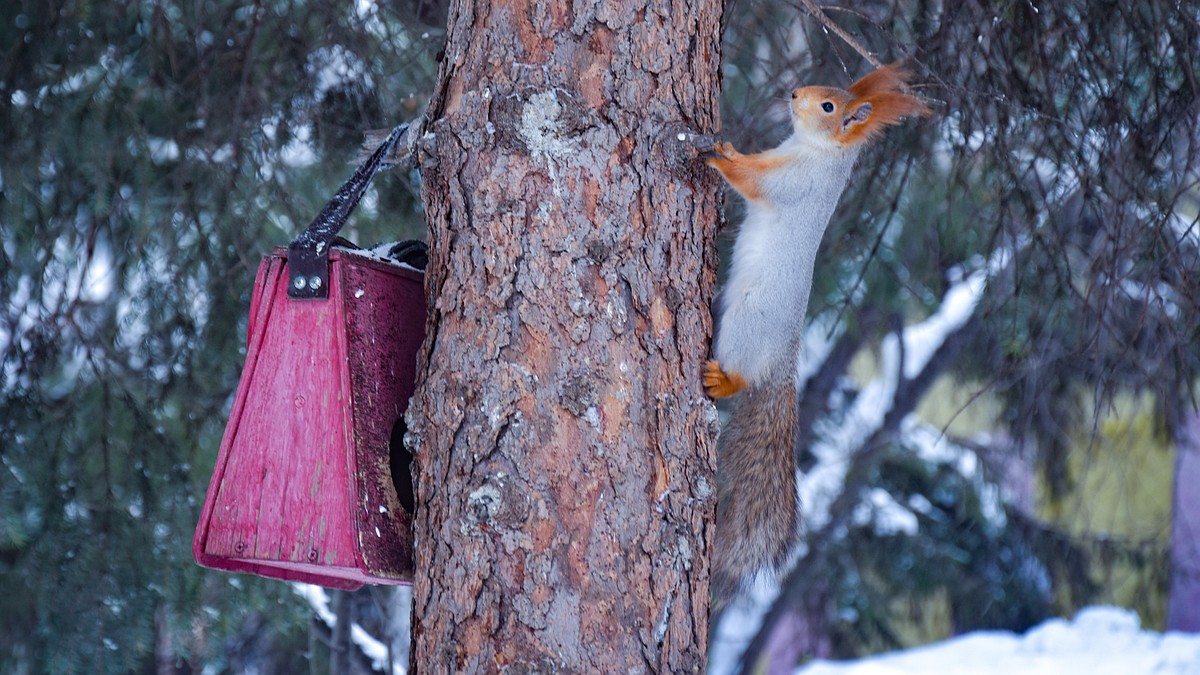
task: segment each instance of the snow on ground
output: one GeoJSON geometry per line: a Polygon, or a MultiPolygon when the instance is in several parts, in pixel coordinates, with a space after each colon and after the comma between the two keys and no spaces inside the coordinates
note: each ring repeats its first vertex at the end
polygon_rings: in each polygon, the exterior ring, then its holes
{"type": "Polygon", "coordinates": [[[999,631],[979,631],[931,645],[847,662],[815,661],[797,671],[795,675],[908,675],[934,673],[941,675],[1143,675],[1200,675],[1200,634],[1160,633],[1140,629],[1138,617],[1131,611],[1110,607],[1093,607],[1081,611],[1074,620],[1053,619],[1031,629],[1023,635],[999,631]]]}

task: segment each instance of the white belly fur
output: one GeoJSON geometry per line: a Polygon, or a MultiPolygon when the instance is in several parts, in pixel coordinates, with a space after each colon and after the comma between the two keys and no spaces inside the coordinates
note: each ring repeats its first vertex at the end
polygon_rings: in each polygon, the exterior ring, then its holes
{"type": "Polygon", "coordinates": [[[752,385],[761,385],[793,374],[807,309],[817,251],[826,228],[847,181],[858,152],[856,147],[831,157],[826,149],[813,150],[794,138],[781,148],[795,160],[765,177],[761,184],[764,198],[747,202],[747,215],[735,240],[729,275],[718,304],[718,322],[714,354],[724,370],[741,374],[752,385]]]}
{"type": "Polygon", "coordinates": [[[784,240],[795,238],[779,231],[784,220],[780,214],[763,209],[750,212],[735,243],[730,273],[719,300],[719,321],[714,354],[726,371],[740,373],[753,385],[762,385],[785,368],[788,373],[795,362],[810,290],[815,258],[805,246],[783,246],[784,240]]]}

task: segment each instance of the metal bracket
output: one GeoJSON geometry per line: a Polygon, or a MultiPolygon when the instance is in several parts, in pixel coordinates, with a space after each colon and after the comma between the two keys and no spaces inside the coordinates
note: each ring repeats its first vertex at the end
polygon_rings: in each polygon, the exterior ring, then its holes
{"type": "Polygon", "coordinates": [[[294,241],[288,247],[287,267],[289,272],[288,297],[295,299],[323,299],[328,297],[329,279],[329,270],[328,251],[324,242],[317,243],[316,247],[304,245],[294,241]]]}

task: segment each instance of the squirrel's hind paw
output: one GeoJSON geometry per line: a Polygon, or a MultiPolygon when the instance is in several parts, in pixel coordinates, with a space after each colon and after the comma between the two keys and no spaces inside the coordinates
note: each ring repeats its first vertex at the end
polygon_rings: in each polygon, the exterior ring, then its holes
{"type": "Polygon", "coordinates": [[[721,368],[719,361],[709,360],[704,365],[703,383],[709,396],[713,398],[723,398],[731,396],[746,388],[748,384],[744,378],[736,372],[728,373],[721,368]]]}

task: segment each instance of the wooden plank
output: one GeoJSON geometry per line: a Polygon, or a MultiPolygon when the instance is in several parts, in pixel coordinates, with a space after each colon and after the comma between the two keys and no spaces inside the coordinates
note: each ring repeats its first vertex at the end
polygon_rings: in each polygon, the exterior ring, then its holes
{"type": "Polygon", "coordinates": [[[349,356],[354,422],[354,451],[356,455],[356,484],[359,552],[367,569],[378,576],[408,581],[413,573],[412,515],[402,508],[392,477],[390,442],[393,428],[404,412],[414,387],[417,355],[424,337],[425,309],[423,275],[388,264],[383,270],[353,253],[341,252],[346,264],[342,265],[344,303],[347,309],[347,352],[349,356]]]}
{"type": "Polygon", "coordinates": [[[332,287],[330,300],[291,300],[286,297],[287,275],[281,272],[271,278],[273,297],[262,321],[262,337],[254,354],[248,356],[248,392],[239,415],[215,503],[206,550],[210,555],[268,561],[354,565],[351,513],[347,392],[338,289],[332,287]]]}

